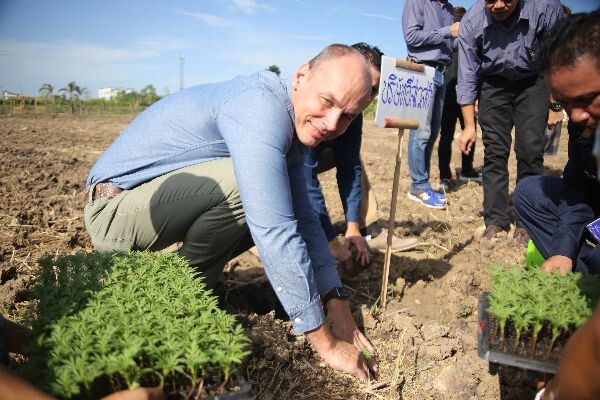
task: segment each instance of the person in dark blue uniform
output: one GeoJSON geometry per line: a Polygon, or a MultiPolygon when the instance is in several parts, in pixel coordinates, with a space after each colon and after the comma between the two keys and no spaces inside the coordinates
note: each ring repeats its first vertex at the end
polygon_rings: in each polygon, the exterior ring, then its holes
{"type": "MultiPolygon", "coordinates": [[[[457,99],[461,105],[465,126],[458,140],[461,151],[465,154],[471,152],[476,139],[475,116],[475,101],[479,100],[478,120],[481,127],[484,147],[483,185],[484,193],[484,220],[486,227],[481,238],[490,239],[510,228],[508,159],[510,154],[512,138],[511,133],[515,127],[515,150],[517,161],[517,182],[526,177],[543,174],[543,154],[546,128],[562,121],[563,115],[559,104],[551,103],[547,85],[539,69],[535,54],[540,40],[546,31],[564,15],[562,6],[558,0],[479,0],[464,14],[459,32],[459,61],[457,99]]],[[[517,219],[514,237],[520,245],[526,245],[530,237],[517,219]]]]}
{"type": "Polygon", "coordinates": [[[513,196],[515,210],[537,248],[547,261],[540,267],[548,271],[558,270],[563,271],[574,270],[582,272],[600,273],[600,249],[597,245],[598,240],[586,226],[600,217],[600,184],[598,180],[598,160],[594,150],[594,144],[598,139],[598,122],[600,118],[600,12],[589,14],[578,14],[556,27],[547,46],[542,49],[541,60],[545,65],[547,77],[554,99],[562,103],[570,117],[569,125],[568,160],[561,177],[530,177],[521,181],[517,186],[513,196]]]}

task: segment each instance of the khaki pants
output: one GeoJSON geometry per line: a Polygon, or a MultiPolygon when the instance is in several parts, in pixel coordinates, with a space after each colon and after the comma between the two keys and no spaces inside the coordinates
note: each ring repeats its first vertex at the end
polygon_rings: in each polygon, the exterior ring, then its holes
{"type": "MultiPolygon", "coordinates": [[[[377,201],[370,184],[366,170],[361,159],[362,176],[361,174],[361,194],[359,214],[359,222],[360,228],[364,228],[378,220],[378,208],[377,201]]],[[[330,149],[326,149],[320,154],[318,162],[317,173],[318,174],[329,170],[335,168],[335,161],[333,151],[330,149]]]]}
{"type": "Polygon", "coordinates": [[[93,201],[89,199],[84,211],[85,223],[93,244],[100,251],[160,250],[176,242],[184,243],[177,253],[185,258],[205,276],[205,281],[210,288],[215,286],[226,262],[253,246],[247,225],[230,157],[190,166],[156,178],[133,189],[124,191],[113,197],[105,197],[93,201]]]}

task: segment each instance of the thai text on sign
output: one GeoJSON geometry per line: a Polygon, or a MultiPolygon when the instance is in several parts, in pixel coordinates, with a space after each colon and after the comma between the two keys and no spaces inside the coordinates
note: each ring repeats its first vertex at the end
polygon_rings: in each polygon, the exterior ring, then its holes
{"type": "Polygon", "coordinates": [[[396,59],[391,57],[383,56],[382,61],[379,95],[375,120],[375,126],[384,127],[384,118],[402,118],[418,120],[420,128],[424,129],[427,125],[428,115],[431,111],[431,106],[435,92],[433,81],[435,72],[434,68],[426,66],[423,73],[403,68],[396,67],[396,59]]]}

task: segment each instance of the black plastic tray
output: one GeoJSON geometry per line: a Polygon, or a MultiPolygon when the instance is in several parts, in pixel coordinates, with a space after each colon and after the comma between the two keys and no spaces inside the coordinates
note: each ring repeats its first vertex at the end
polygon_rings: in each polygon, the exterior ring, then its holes
{"type": "MultiPolygon", "coordinates": [[[[255,396],[252,391],[251,386],[237,370],[233,372],[236,382],[239,387],[239,390],[235,392],[229,392],[219,395],[202,397],[202,400],[255,400],[255,396]]],[[[176,394],[171,394],[167,396],[167,400],[183,400],[184,396],[183,394],[178,393],[176,394]]]]}
{"type": "Polygon", "coordinates": [[[530,358],[506,352],[502,352],[490,349],[489,324],[489,317],[486,311],[489,305],[487,298],[489,293],[485,292],[480,295],[478,306],[478,355],[489,362],[552,374],[556,374],[557,365],[557,361],[551,360],[542,360],[530,358]]]}

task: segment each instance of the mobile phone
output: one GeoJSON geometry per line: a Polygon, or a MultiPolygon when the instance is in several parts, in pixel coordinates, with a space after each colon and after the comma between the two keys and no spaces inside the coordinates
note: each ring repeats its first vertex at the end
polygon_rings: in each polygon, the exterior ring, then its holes
{"type": "Polygon", "coordinates": [[[600,218],[599,218],[586,225],[589,232],[595,239],[598,244],[600,241],[600,218]]]}

